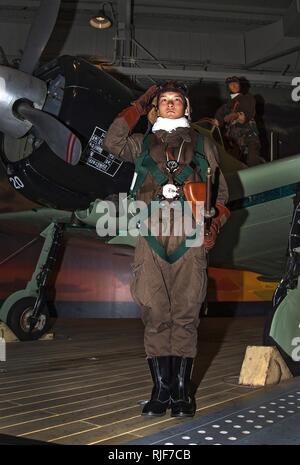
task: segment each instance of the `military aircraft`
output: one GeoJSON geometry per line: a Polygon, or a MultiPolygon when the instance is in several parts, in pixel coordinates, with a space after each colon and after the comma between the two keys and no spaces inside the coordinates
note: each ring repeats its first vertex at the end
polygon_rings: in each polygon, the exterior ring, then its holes
{"type": "MultiPolygon", "coordinates": [[[[40,68],[37,64],[54,26],[60,6],[60,0],[42,0],[37,16],[31,28],[19,69],[4,66],[0,66],[0,106],[1,158],[10,184],[17,192],[41,205],[64,211],[74,212],[73,218],[85,224],[95,225],[98,218],[97,209],[98,203],[121,192],[128,192],[134,170],[133,166],[104,151],[102,145],[105,132],[118,112],[134,99],[134,93],[106,72],[77,57],[63,56],[40,68]],[[41,18],[47,18],[46,25],[41,18]]],[[[232,214],[230,221],[224,227],[215,248],[210,255],[210,265],[217,267],[230,267],[258,272],[266,279],[279,278],[283,272],[289,236],[289,263],[288,268],[275,296],[274,307],[266,325],[265,342],[277,345],[294,374],[300,373],[299,362],[292,359],[293,341],[300,335],[297,315],[299,298],[298,281],[299,274],[298,253],[299,237],[294,228],[298,224],[299,210],[295,201],[299,196],[300,155],[294,156],[249,168],[226,152],[218,128],[212,125],[207,126],[201,122],[192,124],[195,130],[214,139],[219,148],[221,168],[227,180],[230,193],[229,207],[232,214]],[[294,211],[294,222],[290,237],[289,230],[294,211]]],[[[3,304],[0,311],[0,319],[9,325],[21,340],[37,339],[47,330],[49,315],[47,307],[46,291],[58,256],[65,225],[63,221],[52,222],[42,234],[45,240],[36,269],[27,287],[10,295],[3,304]]],[[[117,233],[108,243],[134,245],[133,238],[117,233]]],[[[119,221],[123,213],[119,211],[119,221]]]]}

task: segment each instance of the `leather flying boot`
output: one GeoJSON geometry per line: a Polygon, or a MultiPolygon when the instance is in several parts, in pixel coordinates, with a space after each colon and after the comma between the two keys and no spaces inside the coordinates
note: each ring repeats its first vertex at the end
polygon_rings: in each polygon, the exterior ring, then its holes
{"type": "Polygon", "coordinates": [[[193,364],[193,358],[174,356],[172,358],[172,373],[171,396],[171,417],[190,417],[194,416],[196,408],[196,404],[195,399],[190,390],[190,382],[191,372],[193,364]]]}
{"type": "Polygon", "coordinates": [[[162,416],[166,414],[166,411],[170,403],[170,392],[171,370],[171,356],[158,356],[156,357],[148,358],[148,362],[150,370],[154,385],[152,391],[151,398],[144,406],[142,412],[142,416],[162,416]]]}

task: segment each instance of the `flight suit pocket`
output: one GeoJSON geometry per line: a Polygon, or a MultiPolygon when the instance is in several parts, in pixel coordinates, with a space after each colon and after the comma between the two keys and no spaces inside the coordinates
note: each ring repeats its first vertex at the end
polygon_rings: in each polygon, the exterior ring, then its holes
{"type": "Polygon", "coordinates": [[[132,267],[132,272],[131,293],[134,300],[137,304],[148,310],[151,308],[156,307],[157,298],[161,295],[160,290],[162,287],[162,282],[161,273],[158,273],[152,261],[149,262],[145,260],[141,263],[135,262],[132,267]]]}
{"type": "MultiPolygon", "coordinates": [[[[195,248],[194,254],[192,258],[192,267],[190,275],[191,276],[190,281],[191,281],[190,290],[190,302],[194,303],[198,309],[205,299],[207,291],[207,260],[206,253],[203,247],[202,247],[197,250],[195,248]]],[[[197,314],[195,318],[198,318],[197,314]]]]}
{"type": "Polygon", "coordinates": [[[207,255],[204,247],[202,246],[203,247],[198,247],[194,249],[193,259],[194,259],[196,266],[198,266],[200,270],[201,269],[206,269],[207,267],[207,255]]]}
{"type": "Polygon", "coordinates": [[[130,285],[130,289],[133,300],[139,305],[142,306],[143,304],[141,298],[140,299],[141,293],[141,274],[143,266],[143,263],[134,263],[132,264],[131,265],[132,275],[130,285]]]}

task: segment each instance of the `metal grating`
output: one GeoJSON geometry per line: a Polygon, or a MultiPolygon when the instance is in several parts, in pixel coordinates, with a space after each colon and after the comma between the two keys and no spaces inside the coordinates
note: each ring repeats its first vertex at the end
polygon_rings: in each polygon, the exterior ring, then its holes
{"type": "MultiPolygon", "coordinates": [[[[147,438],[147,444],[166,445],[203,445],[207,444],[216,445],[222,445],[237,444],[244,441],[245,438],[269,428],[271,433],[271,427],[292,417],[299,417],[300,424],[300,391],[298,387],[298,390],[291,391],[254,406],[242,409],[229,414],[223,417],[222,412],[216,414],[214,420],[207,422],[203,422],[203,418],[198,418],[198,427],[193,420],[193,428],[190,422],[169,430],[169,436],[167,430],[162,432],[163,439],[157,441],[157,435],[153,436],[153,440],[151,442],[151,436],[147,438]]],[[[137,445],[141,441],[135,441],[137,445]]]]}

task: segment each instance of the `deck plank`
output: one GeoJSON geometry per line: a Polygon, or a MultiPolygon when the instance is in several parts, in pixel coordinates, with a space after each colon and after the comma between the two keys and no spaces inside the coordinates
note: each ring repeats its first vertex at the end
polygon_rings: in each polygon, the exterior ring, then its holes
{"type": "MultiPolygon", "coordinates": [[[[0,364],[6,370],[0,373],[0,433],[24,438],[63,444],[120,444],[176,425],[178,421],[168,415],[158,419],[148,419],[141,416],[141,403],[149,398],[152,386],[143,346],[143,327],[140,320],[131,319],[115,320],[58,320],[53,329],[55,333],[55,340],[8,344],[7,362],[0,364]]],[[[240,318],[204,318],[199,327],[199,346],[192,380],[199,386],[197,392],[197,417],[229,404],[242,397],[251,396],[256,390],[238,386],[237,379],[247,345],[260,345],[264,320],[261,316],[240,318]]]]}

